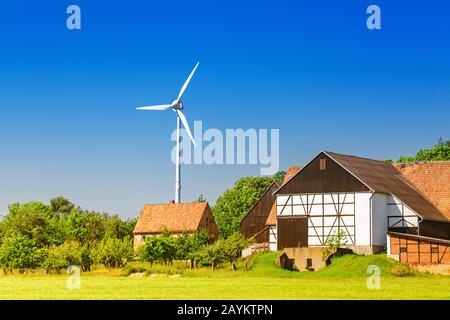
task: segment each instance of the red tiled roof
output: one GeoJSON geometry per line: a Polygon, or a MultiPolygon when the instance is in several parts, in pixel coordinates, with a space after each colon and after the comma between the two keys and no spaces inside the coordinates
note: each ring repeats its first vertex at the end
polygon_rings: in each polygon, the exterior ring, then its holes
{"type": "Polygon", "coordinates": [[[266,221],[266,225],[276,225],[277,206],[276,199],[273,204],[270,212],[268,217],[266,221]]]}
{"type": "Polygon", "coordinates": [[[443,214],[450,220],[450,161],[434,161],[432,162],[401,164],[394,164],[395,169],[404,177],[425,197],[443,214]]]}
{"type": "Polygon", "coordinates": [[[304,166],[292,166],[288,168],[286,175],[283,182],[281,186],[283,186],[299,172],[303,167],[304,166]]]}
{"type": "Polygon", "coordinates": [[[135,227],[134,233],[160,233],[166,229],[170,232],[195,231],[199,229],[205,212],[211,212],[207,202],[197,202],[195,203],[186,203],[176,204],[172,203],[166,204],[146,204],[142,210],[135,227]]]}
{"type": "MultiPolygon", "coordinates": [[[[280,188],[283,186],[299,172],[303,167],[304,166],[292,166],[288,168],[288,169],[284,179],[282,183],[279,187],[280,188]]],[[[266,221],[266,225],[275,225],[276,223],[276,199],[272,206],[271,210],[268,217],[266,221]]]]}

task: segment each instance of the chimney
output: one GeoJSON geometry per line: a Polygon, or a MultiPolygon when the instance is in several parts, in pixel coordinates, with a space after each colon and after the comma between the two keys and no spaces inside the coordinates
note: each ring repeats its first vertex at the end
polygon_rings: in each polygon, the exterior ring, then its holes
{"type": "Polygon", "coordinates": [[[171,200],[167,203],[171,204],[175,204],[175,200],[171,200]]]}

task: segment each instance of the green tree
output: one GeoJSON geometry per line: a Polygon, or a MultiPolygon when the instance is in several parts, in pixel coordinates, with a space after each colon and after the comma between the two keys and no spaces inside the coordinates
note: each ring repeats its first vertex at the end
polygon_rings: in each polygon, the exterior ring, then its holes
{"type": "Polygon", "coordinates": [[[109,217],[105,217],[105,228],[104,237],[110,238],[111,237],[121,239],[127,237],[131,238],[133,235],[133,231],[136,223],[136,219],[131,219],[123,221],[118,215],[114,215],[109,217]]]}
{"type": "Polygon", "coordinates": [[[56,270],[59,274],[61,270],[66,268],[71,265],[81,265],[81,252],[79,244],[75,242],[70,241],[58,246],[52,246],[47,249],[46,259],[43,262],[41,266],[49,272],[52,270],[56,270]]]}
{"type": "Polygon", "coordinates": [[[203,259],[209,261],[211,264],[212,270],[214,271],[218,264],[226,260],[226,257],[224,239],[220,239],[215,242],[204,247],[200,250],[197,252],[197,256],[199,259],[203,259]]]}
{"type": "Polygon", "coordinates": [[[82,211],[78,209],[73,209],[71,213],[65,216],[62,223],[63,223],[66,235],[68,240],[76,241],[85,245],[90,246],[94,242],[99,240],[103,238],[105,234],[105,220],[100,213],[94,212],[90,212],[82,211]]]}
{"type": "Polygon", "coordinates": [[[23,204],[16,203],[9,206],[9,211],[0,222],[0,245],[4,245],[3,265],[5,269],[16,268],[33,268],[41,264],[47,270],[58,270],[69,265],[79,265],[83,271],[89,271],[93,260],[93,255],[98,256],[110,267],[124,266],[133,255],[132,243],[131,239],[136,220],[128,220],[124,221],[116,215],[83,210],[63,197],[52,198],[49,205],[38,202],[31,202],[23,204]],[[28,258],[42,263],[26,263],[18,259],[12,249],[13,244],[17,245],[20,252],[28,252],[28,258]],[[101,245],[103,254],[99,254],[98,250],[94,252],[93,247],[99,247],[98,243],[105,239],[101,245]],[[10,252],[13,260],[9,260],[5,252],[10,252]]]}
{"type": "Polygon", "coordinates": [[[120,268],[125,266],[134,256],[132,241],[127,237],[123,239],[111,238],[105,238],[95,244],[92,249],[92,255],[94,262],[104,264],[108,269],[115,268],[120,268]]]}
{"type": "Polygon", "coordinates": [[[43,251],[40,250],[32,239],[20,234],[14,234],[5,238],[0,248],[0,264],[4,271],[11,271],[14,269],[19,269],[22,273],[25,269],[38,267],[42,263],[43,257],[43,251]]]}
{"type": "Polygon", "coordinates": [[[145,262],[150,262],[151,266],[152,266],[154,262],[158,261],[160,259],[159,246],[159,240],[154,236],[147,236],[143,245],[140,247],[138,252],[139,254],[140,261],[145,262]]]}
{"type": "Polygon", "coordinates": [[[283,182],[286,175],[286,172],[284,171],[280,171],[276,173],[275,173],[272,178],[279,183],[282,183],[283,182]]]}
{"type": "Polygon", "coordinates": [[[9,206],[9,213],[6,215],[1,223],[2,234],[5,238],[12,234],[22,235],[34,241],[37,247],[41,248],[49,245],[62,243],[64,237],[58,225],[58,218],[53,214],[48,206],[40,202],[31,202],[23,204],[16,203],[9,206]]]}
{"type": "Polygon", "coordinates": [[[59,274],[61,271],[69,266],[69,264],[65,258],[65,257],[62,246],[52,246],[45,249],[46,251],[45,258],[41,266],[43,268],[49,273],[53,270],[54,270],[59,274]]]}
{"type": "Polygon", "coordinates": [[[450,161],[450,141],[444,141],[441,136],[439,140],[437,145],[432,148],[424,149],[420,149],[414,157],[408,156],[402,156],[395,162],[400,163],[423,162],[430,161],[450,161]]]}
{"type": "Polygon", "coordinates": [[[273,179],[269,177],[248,177],[237,180],[233,187],[227,191],[217,199],[216,204],[213,208],[213,212],[220,235],[225,238],[240,230],[240,220],[261,196],[273,181],[273,179]]]}
{"type": "Polygon", "coordinates": [[[214,242],[214,238],[207,230],[201,229],[203,230],[196,231],[191,237],[190,242],[190,246],[189,250],[187,254],[187,258],[190,259],[190,265],[191,269],[194,265],[194,261],[196,265],[198,261],[198,260],[202,258],[200,253],[200,255],[199,256],[199,252],[206,246],[213,243],[214,242]]]}
{"type": "Polygon", "coordinates": [[[67,199],[61,196],[57,197],[50,200],[50,210],[54,213],[60,216],[71,213],[75,208],[75,205],[67,199]]]}
{"type": "Polygon", "coordinates": [[[340,230],[338,231],[334,231],[333,234],[328,237],[326,241],[326,246],[322,251],[324,261],[328,256],[330,254],[336,252],[337,249],[347,244],[347,236],[345,231],[344,230],[340,230]]]}
{"type": "Polygon", "coordinates": [[[159,247],[160,259],[165,262],[168,267],[176,257],[177,250],[176,249],[176,238],[172,236],[171,235],[170,233],[165,230],[160,234],[157,238],[159,242],[159,247]]]}
{"type": "Polygon", "coordinates": [[[193,202],[206,202],[206,199],[203,194],[199,194],[201,195],[197,198],[197,200],[193,202]]]}
{"type": "Polygon", "coordinates": [[[192,237],[191,233],[185,231],[182,234],[175,238],[175,251],[176,249],[175,258],[177,260],[188,260],[189,258],[189,253],[192,249],[192,237]]]}
{"type": "Polygon", "coordinates": [[[224,260],[229,262],[233,271],[236,270],[235,262],[241,254],[242,250],[246,248],[249,243],[242,237],[241,233],[235,233],[223,241],[221,241],[221,245],[223,246],[224,260]]]}

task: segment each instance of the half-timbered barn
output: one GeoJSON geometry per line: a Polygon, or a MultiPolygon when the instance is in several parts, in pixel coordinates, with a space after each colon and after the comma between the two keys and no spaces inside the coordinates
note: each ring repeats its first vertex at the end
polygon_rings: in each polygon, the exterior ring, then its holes
{"type": "Polygon", "coordinates": [[[265,191],[261,196],[259,200],[251,207],[247,213],[241,220],[240,225],[242,234],[245,239],[253,238],[256,243],[269,243],[269,228],[266,224],[268,217],[271,211],[276,209],[276,205],[274,193],[280,186],[275,180],[265,191]]]}
{"type": "MultiPolygon", "coordinates": [[[[400,260],[405,259],[400,253],[406,252],[406,246],[398,245],[408,239],[410,244],[412,240],[427,243],[439,241],[438,248],[441,254],[435,262],[444,262],[447,256],[442,250],[450,250],[447,245],[450,238],[450,161],[404,165],[323,151],[282,185],[274,194],[276,198],[276,224],[274,228],[276,236],[277,248],[293,255],[293,248],[301,248],[322,247],[326,245],[327,240],[334,232],[341,231],[345,232],[348,246],[356,252],[367,254],[381,252],[384,248],[393,257],[400,260]]],[[[421,243],[409,247],[413,252],[414,258],[421,243]]],[[[408,262],[417,261],[410,257],[408,262]]]]}
{"type": "Polygon", "coordinates": [[[210,234],[216,237],[218,236],[218,230],[208,202],[180,203],[171,203],[165,204],[146,204],[142,209],[133,232],[134,236],[134,247],[136,248],[143,244],[147,236],[155,236],[165,231],[174,234],[180,234],[184,232],[193,232],[204,229],[209,231],[210,234]]]}

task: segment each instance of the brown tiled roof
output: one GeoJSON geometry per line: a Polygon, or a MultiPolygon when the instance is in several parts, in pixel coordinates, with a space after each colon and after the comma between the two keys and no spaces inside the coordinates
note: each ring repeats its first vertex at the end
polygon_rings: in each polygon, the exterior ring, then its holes
{"type": "Polygon", "coordinates": [[[450,220],[450,161],[433,161],[433,162],[402,164],[394,164],[395,169],[404,177],[419,191],[442,213],[450,220]]]}
{"type": "MultiPolygon", "coordinates": [[[[323,152],[337,162],[362,182],[368,186],[372,191],[382,193],[392,194],[424,219],[442,221],[448,221],[447,217],[434,205],[419,192],[414,185],[391,164],[386,162],[329,152],[323,152]]],[[[448,184],[443,184],[442,188],[448,187],[448,184]]]]}
{"type": "Polygon", "coordinates": [[[276,225],[277,205],[276,201],[275,201],[272,206],[271,210],[268,217],[266,221],[266,225],[276,225]]]}
{"type": "Polygon", "coordinates": [[[146,204],[142,210],[135,227],[134,233],[160,233],[166,229],[170,232],[195,231],[199,229],[205,211],[210,210],[207,202],[197,202],[195,203],[185,203],[177,204],[173,203],[165,204],[146,204]]]}

